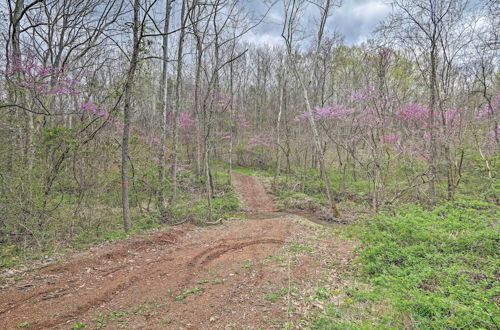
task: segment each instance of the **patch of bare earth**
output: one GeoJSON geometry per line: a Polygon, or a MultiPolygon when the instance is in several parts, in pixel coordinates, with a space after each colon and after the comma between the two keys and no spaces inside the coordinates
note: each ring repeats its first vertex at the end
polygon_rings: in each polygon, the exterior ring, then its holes
{"type": "MultiPolygon", "coordinates": [[[[322,227],[294,215],[275,213],[271,201],[256,178],[236,173],[234,179],[237,190],[248,209],[268,215],[246,220],[230,220],[217,227],[201,228],[190,225],[178,226],[167,231],[136,236],[117,243],[109,243],[75,255],[68,260],[23,274],[19,280],[2,279],[5,285],[0,292],[0,328],[12,329],[22,325],[30,329],[69,329],[76,322],[89,328],[171,329],[281,328],[287,324],[306,325],[310,316],[324,307],[314,299],[314,293],[318,286],[341,290],[344,285],[341,274],[348,267],[353,256],[353,244],[337,237],[335,229],[322,227]]],[[[342,303],[340,293],[335,303],[342,303]]]]}

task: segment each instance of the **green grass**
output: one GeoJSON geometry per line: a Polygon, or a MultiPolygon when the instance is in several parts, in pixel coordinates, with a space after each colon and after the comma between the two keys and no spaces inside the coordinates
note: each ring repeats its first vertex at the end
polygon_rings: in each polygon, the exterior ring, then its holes
{"type": "Polygon", "coordinates": [[[294,243],[290,245],[289,248],[290,251],[301,252],[308,252],[313,251],[313,249],[309,247],[304,246],[299,244],[294,243]]]}
{"type": "Polygon", "coordinates": [[[404,313],[410,316],[414,325],[419,328],[437,329],[448,328],[471,328],[498,329],[500,323],[498,301],[500,294],[500,285],[498,281],[498,269],[500,269],[500,234],[498,219],[498,206],[484,202],[472,201],[457,201],[443,204],[429,211],[414,205],[408,206],[398,211],[396,215],[382,214],[357,226],[357,233],[364,245],[361,260],[365,277],[374,286],[370,293],[360,290],[352,292],[354,297],[378,301],[389,298],[397,312],[404,313]]]}
{"type": "Polygon", "coordinates": [[[181,293],[175,297],[175,301],[176,299],[178,301],[183,300],[189,296],[189,295],[198,293],[203,291],[205,287],[197,286],[196,287],[189,289],[186,290],[181,293]]]}
{"type": "Polygon", "coordinates": [[[81,329],[86,328],[86,323],[78,321],[77,321],[73,323],[71,329],[81,329]]]}
{"type": "Polygon", "coordinates": [[[350,283],[340,304],[332,304],[331,299],[336,292],[319,288],[313,298],[323,302],[324,310],[315,314],[310,323],[312,329],[387,329],[391,328],[444,329],[498,329],[500,325],[500,310],[499,306],[500,284],[498,280],[500,265],[500,238],[498,206],[482,201],[459,200],[445,203],[427,211],[418,205],[407,205],[390,213],[382,213],[345,228],[343,232],[361,241],[359,260],[344,276],[350,283]]]}
{"type": "Polygon", "coordinates": [[[19,324],[16,326],[19,328],[29,327],[31,324],[28,322],[23,322],[19,324]]]}
{"type": "Polygon", "coordinates": [[[233,171],[249,175],[254,175],[264,177],[273,177],[275,172],[272,168],[270,168],[266,170],[255,168],[239,167],[235,167],[234,166],[233,171]]]}
{"type": "Polygon", "coordinates": [[[281,288],[280,290],[273,292],[269,293],[266,297],[266,301],[267,300],[272,303],[273,303],[277,302],[280,298],[286,296],[288,293],[288,288],[281,288]]]}
{"type": "Polygon", "coordinates": [[[116,310],[118,311],[114,311],[110,312],[108,316],[110,321],[113,321],[117,319],[125,316],[129,314],[130,314],[131,311],[127,310],[116,310]]]}

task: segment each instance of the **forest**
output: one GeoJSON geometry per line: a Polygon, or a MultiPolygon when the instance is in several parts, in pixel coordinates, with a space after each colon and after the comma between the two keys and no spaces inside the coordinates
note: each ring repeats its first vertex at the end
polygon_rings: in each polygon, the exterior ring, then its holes
{"type": "Polygon", "coordinates": [[[0,202],[0,291],[0,327],[54,328],[255,329],[386,329],[498,329],[500,325],[500,179],[500,4],[493,0],[112,0],[7,0],[0,5],[0,202]],[[363,20],[382,7],[385,12],[367,34],[353,42],[343,32],[338,13],[357,5],[352,19],[363,20]],[[155,292],[144,282],[165,276],[155,292]],[[89,289],[102,272],[103,280],[96,292],[89,289]],[[127,268],[131,257],[140,267],[127,268]]]}

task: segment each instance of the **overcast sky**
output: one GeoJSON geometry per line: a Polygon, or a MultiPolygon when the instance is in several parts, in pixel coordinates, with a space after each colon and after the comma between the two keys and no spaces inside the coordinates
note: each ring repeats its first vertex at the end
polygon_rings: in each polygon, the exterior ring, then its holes
{"type": "MultiPolygon", "coordinates": [[[[372,36],[372,32],[376,25],[388,15],[391,9],[386,0],[343,0],[343,5],[339,8],[335,8],[333,14],[329,19],[329,33],[335,30],[341,33],[344,37],[344,42],[349,45],[358,44],[368,39],[372,36]]],[[[244,39],[255,44],[261,44],[266,43],[272,45],[282,43],[281,36],[280,37],[283,21],[283,8],[279,0],[272,8],[262,24],[247,34],[244,39]]],[[[267,10],[263,0],[242,0],[246,7],[257,15],[263,15],[267,10]]],[[[313,17],[318,15],[318,10],[311,6],[304,14],[303,20],[304,30],[309,26],[316,28],[312,20],[313,17]]]]}

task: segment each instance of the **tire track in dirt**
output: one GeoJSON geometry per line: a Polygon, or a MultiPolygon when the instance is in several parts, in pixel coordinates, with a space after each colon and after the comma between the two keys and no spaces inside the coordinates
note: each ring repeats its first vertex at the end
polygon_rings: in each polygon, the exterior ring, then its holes
{"type": "MultiPolygon", "coordinates": [[[[177,232],[156,234],[152,237],[137,241],[127,242],[109,251],[97,252],[93,258],[87,257],[78,257],[73,260],[60,264],[46,266],[39,270],[38,274],[50,277],[56,276],[55,280],[44,283],[39,283],[34,279],[28,279],[29,282],[34,283],[33,288],[34,292],[28,295],[17,293],[12,289],[0,298],[0,317],[4,314],[13,312],[17,309],[22,309],[21,313],[25,312],[25,309],[29,310],[29,305],[44,305],[45,300],[60,300],[78,293],[82,287],[93,284],[95,277],[104,278],[114,277],[123,279],[116,281],[107,281],[99,286],[93,296],[88,299],[79,296],[79,303],[75,309],[69,310],[72,304],[62,304],[63,310],[58,316],[49,320],[29,322],[32,329],[41,329],[53,327],[84,313],[94,307],[112,300],[115,293],[126,290],[142,277],[147,276],[151,269],[147,267],[148,273],[141,273],[130,276],[126,274],[116,274],[125,270],[130,264],[122,264],[116,267],[113,265],[132,255],[130,248],[143,252],[148,246],[159,245],[168,245],[164,241],[166,235],[171,239],[177,239],[174,235],[181,236],[185,233],[181,230],[177,230],[177,232]],[[95,268],[99,266],[107,268],[103,269],[95,268]],[[9,298],[4,301],[4,297],[9,298]],[[6,300],[8,304],[3,304],[6,300]]],[[[145,262],[143,266],[148,266],[152,264],[172,261],[171,256],[157,260],[145,262]]],[[[0,318],[0,324],[2,324],[2,318],[0,318]]],[[[157,267],[161,270],[161,266],[157,267]]]]}
{"type": "Polygon", "coordinates": [[[33,323],[33,327],[38,329],[42,329],[51,328],[57,325],[65,323],[69,320],[73,319],[82,314],[87,312],[90,309],[94,307],[110,301],[113,297],[116,292],[125,290],[129,288],[133,283],[140,278],[136,276],[133,276],[126,281],[122,282],[117,285],[112,289],[107,291],[96,298],[86,302],[75,310],[71,312],[62,315],[51,320],[33,323]]]}
{"type": "Polygon", "coordinates": [[[247,242],[243,242],[232,244],[225,244],[223,243],[213,248],[208,249],[199,254],[193,258],[189,265],[193,267],[206,265],[208,263],[231,251],[239,250],[252,245],[263,244],[282,244],[285,242],[282,240],[268,238],[270,239],[259,239],[247,242]],[[203,259],[200,261],[198,260],[203,259]]]}
{"type": "MultiPolygon", "coordinates": [[[[192,301],[188,299],[180,305],[170,304],[168,312],[180,318],[194,318],[193,324],[204,324],[212,313],[226,304],[228,298],[243,290],[241,284],[254,281],[253,275],[241,271],[241,263],[249,259],[258,259],[271,253],[283,244],[290,231],[290,223],[278,216],[272,217],[274,209],[271,201],[258,181],[251,177],[235,174],[235,185],[243,202],[257,212],[267,212],[271,217],[255,221],[226,221],[221,227],[199,228],[189,225],[183,225],[166,232],[149,234],[138,240],[133,238],[116,243],[108,243],[87,252],[77,254],[68,261],[47,266],[24,276],[22,283],[27,283],[29,289],[21,292],[14,286],[7,288],[0,297],[0,324],[6,329],[13,329],[23,322],[29,322],[30,329],[67,328],[77,319],[91,323],[98,310],[132,309],[136,305],[153,298],[166,299],[163,292],[181,292],[195,285],[204,274],[223,274],[235,273],[251,277],[232,278],[232,282],[218,286],[216,291],[207,290],[200,299],[208,299],[203,305],[197,300],[192,301]],[[189,314],[194,310],[198,311],[193,315],[189,314]]],[[[143,327],[155,329],[165,329],[161,322],[151,317],[143,327]]]]}

